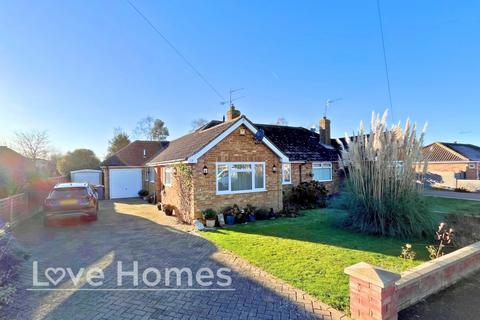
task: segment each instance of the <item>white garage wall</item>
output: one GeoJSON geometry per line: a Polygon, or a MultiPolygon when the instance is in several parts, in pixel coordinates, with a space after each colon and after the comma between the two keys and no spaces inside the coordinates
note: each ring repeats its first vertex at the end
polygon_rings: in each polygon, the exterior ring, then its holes
{"type": "Polygon", "coordinates": [[[79,171],[74,171],[70,172],[70,174],[72,182],[86,182],[90,183],[94,185],[101,185],[102,183],[102,172],[98,170],[77,170],[79,171]]]}

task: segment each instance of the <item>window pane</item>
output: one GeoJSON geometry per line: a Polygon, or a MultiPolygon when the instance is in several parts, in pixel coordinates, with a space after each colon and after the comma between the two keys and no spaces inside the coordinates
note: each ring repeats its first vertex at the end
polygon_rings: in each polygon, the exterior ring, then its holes
{"type": "Polygon", "coordinates": [[[264,168],[263,164],[255,164],[255,187],[256,189],[260,189],[264,188],[264,168]]]}
{"type": "Polygon", "coordinates": [[[233,167],[232,168],[236,170],[251,170],[251,165],[249,164],[235,164],[231,166],[233,167]]]}
{"type": "Polygon", "coordinates": [[[229,188],[228,183],[228,176],[229,178],[228,171],[228,166],[226,165],[218,165],[217,168],[217,187],[218,191],[228,191],[229,188]]]}
{"type": "Polygon", "coordinates": [[[291,165],[289,164],[283,164],[282,167],[283,182],[286,183],[292,182],[291,181],[291,165]]]}
{"type": "Polygon", "coordinates": [[[314,177],[312,178],[316,181],[328,181],[332,180],[331,168],[314,168],[313,171],[314,177]]]}
{"type": "Polygon", "coordinates": [[[231,191],[251,190],[252,188],[252,172],[250,171],[248,172],[231,172],[231,191]]]}

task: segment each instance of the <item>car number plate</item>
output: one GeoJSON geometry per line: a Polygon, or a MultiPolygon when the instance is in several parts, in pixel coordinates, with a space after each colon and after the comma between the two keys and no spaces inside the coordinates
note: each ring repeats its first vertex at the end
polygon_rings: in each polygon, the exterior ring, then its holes
{"type": "Polygon", "coordinates": [[[67,199],[65,200],[61,200],[60,203],[62,205],[72,205],[77,204],[77,200],[75,199],[67,199]]]}

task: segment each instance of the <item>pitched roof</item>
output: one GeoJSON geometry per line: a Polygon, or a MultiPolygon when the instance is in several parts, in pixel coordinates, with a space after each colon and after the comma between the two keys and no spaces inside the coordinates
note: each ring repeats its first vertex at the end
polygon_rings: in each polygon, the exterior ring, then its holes
{"type": "Polygon", "coordinates": [[[429,161],[470,161],[480,161],[480,147],[470,144],[451,143],[445,142],[437,142],[424,147],[424,152],[427,156],[429,161]]]}
{"type": "Polygon", "coordinates": [[[161,152],[148,162],[152,163],[156,163],[172,161],[182,161],[199,151],[238,121],[220,122],[212,126],[207,126],[207,125],[217,121],[214,120],[204,126],[206,129],[201,128],[195,131],[170,142],[167,148],[161,152]]]}
{"type": "Polygon", "coordinates": [[[137,140],[132,142],[109,157],[102,162],[99,166],[142,166],[156,155],[161,151],[168,147],[169,141],[145,141],[137,140]],[[144,149],[145,151],[145,157],[144,154],[144,149]]]}
{"type": "Polygon", "coordinates": [[[319,134],[317,133],[302,127],[296,127],[277,125],[255,124],[256,128],[263,129],[267,138],[272,142],[288,157],[290,161],[337,161],[339,156],[338,150],[333,147],[331,147],[320,144],[319,139],[319,134]]]}

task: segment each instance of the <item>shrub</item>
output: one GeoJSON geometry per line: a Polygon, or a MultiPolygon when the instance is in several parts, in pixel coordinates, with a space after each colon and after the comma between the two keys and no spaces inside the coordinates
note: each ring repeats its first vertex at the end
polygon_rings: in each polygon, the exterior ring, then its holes
{"type": "Polygon", "coordinates": [[[255,215],[257,220],[266,220],[270,218],[269,210],[264,208],[260,208],[255,210],[255,215]]]}
{"type": "Polygon", "coordinates": [[[202,215],[205,220],[212,220],[216,219],[217,215],[216,211],[210,208],[202,211],[202,215]]]}
{"type": "Polygon", "coordinates": [[[163,207],[163,211],[166,215],[171,216],[175,210],[176,209],[175,206],[167,204],[165,204],[161,207],[163,207]]]}
{"type": "Polygon", "coordinates": [[[14,282],[17,276],[18,265],[28,259],[29,255],[25,249],[18,243],[11,233],[6,231],[6,229],[0,229],[0,305],[9,303],[13,294],[15,293],[16,289],[14,282]]]}
{"type": "Polygon", "coordinates": [[[298,185],[294,187],[288,192],[284,198],[284,207],[287,206],[292,207],[290,206],[296,205],[303,209],[307,208],[311,208],[326,207],[326,203],[328,192],[326,188],[322,183],[315,181],[311,181],[307,182],[303,182],[298,185]]]}
{"type": "Polygon", "coordinates": [[[345,196],[349,214],[346,224],[350,228],[363,232],[387,236],[413,237],[418,236],[424,236],[434,229],[433,217],[428,210],[421,192],[422,185],[416,182],[416,169],[422,169],[426,173],[426,163],[422,154],[422,147],[424,136],[424,131],[417,138],[416,125],[411,126],[408,119],[403,129],[400,125],[395,125],[388,129],[386,123],[387,111],[383,117],[372,115],[371,129],[368,134],[361,123],[358,135],[352,139],[346,136],[347,148],[342,148],[342,159],[348,173],[345,196]]]}
{"type": "Polygon", "coordinates": [[[143,197],[141,198],[148,196],[149,194],[148,190],[142,189],[138,192],[139,197],[143,197]]]}

